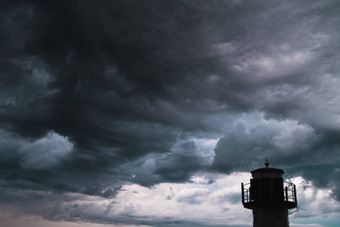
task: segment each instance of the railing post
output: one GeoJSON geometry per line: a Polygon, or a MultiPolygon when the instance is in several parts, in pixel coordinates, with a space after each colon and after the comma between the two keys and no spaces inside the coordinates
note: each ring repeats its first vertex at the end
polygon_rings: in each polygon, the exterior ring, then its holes
{"type": "Polygon", "coordinates": [[[287,202],[288,200],[288,189],[286,185],[285,187],[285,196],[287,202]]]}
{"type": "Polygon", "coordinates": [[[241,185],[241,190],[242,190],[241,194],[242,200],[242,204],[244,204],[244,186],[242,182],[241,185]]]}
{"type": "Polygon", "coordinates": [[[296,189],[296,185],[294,183],[294,192],[293,190],[294,196],[294,201],[296,204],[297,200],[296,189]]]}

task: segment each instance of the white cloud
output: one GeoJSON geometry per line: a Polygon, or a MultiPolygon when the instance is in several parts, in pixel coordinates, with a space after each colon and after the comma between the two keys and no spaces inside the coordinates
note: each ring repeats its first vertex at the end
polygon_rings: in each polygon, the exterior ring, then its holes
{"type": "Polygon", "coordinates": [[[208,189],[204,188],[195,188],[193,189],[185,189],[181,191],[177,194],[177,200],[180,202],[195,203],[199,203],[203,202],[204,198],[205,200],[209,194],[210,193],[208,189]]]}
{"type": "MultiPolygon", "coordinates": [[[[252,215],[251,210],[246,209],[242,206],[240,194],[241,186],[241,182],[249,182],[251,175],[249,172],[240,172],[228,175],[220,174],[210,174],[204,173],[198,174],[192,178],[191,183],[162,183],[150,188],[141,186],[136,184],[130,184],[124,185],[115,198],[109,199],[93,196],[76,196],[76,200],[65,201],[58,204],[60,214],[55,216],[61,218],[65,211],[69,216],[82,217],[85,213],[89,220],[93,220],[104,218],[113,222],[121,217],[128,215],[130,220],[141,220],[148,216],[147,220],[151,220],[162,223],[162,221],[184,221],[201,223],[211,227],[216,224],[232,226],[250,226],[252,222],[252,215]],[[213,183],[207,184],[209,178],[215,178],[213,183]]],[[[289,216],[290,221],[292,226],[302,226],[319,227],[323,226],[321,219],[326,217],[330,220],[336,220],[339,215],[340,205],[337,201],[332,198],[329,190],[316,188],[312,182],[308,182],[301,177],[295,177],[290,180],[297,185],[299,211],[289,216]],[[302,219],[306,225],[300,224],[302,219]],[[306,223],[306,217],[310,218],[306,223]]]]}
{"type": "Polygon", "coordinates": [[[340,206],[339,202],[336,201],[332,195],[332,191],[327,188],[318,188],[314,186],[313,182],[307,181],[300,177],[296,177],[291,179],[294,184],[296,184],[297,191],[297,195],[299,211],[292,215],[297,218],[304,217],[302,218],[309,217],[326,217],[330,219],[334,219],[340,216],[340,206]]]}
{"type": "Polygon", "coordinates": [[[26,169],[39,170],[46,169],[57,166],[60,162],[68,157],[71,153],[73,149],[73,145],[68,138],[60,135],[52,131],[46,135],[46,136],[31,143],[28,143],[22,146],[19,151],[23,155],[21,166],[26,169]]]}
{"type": "Polygon", "coordinates": [[[194,221],[218,224],[234,224],[236,225],[246,224],[247,219],[250,223],[251,212],[242,207],[240,196],[240,185],[242,181],[249,181],[249,173],[238,173],[233,175],[207,174],[199,174],[193,177],[190,183],[162,183],[150,188],[140,186],[135,184],[125,185],[113,200],[115,205],[111,211],[111,216],[117,216],[127,214],[135,216],[146,216],[151,217],[155,220],[164,219],[194,221]],[[215,178],[213,183],[208,179],[215,178]],[[238,200],[237,204],[234,201],[236,196],[238,200]]]}
{"type": "MultiPolygon", "coordinates": [[[[162,226],[158,223],[177,221],[200,223],[207,226],[221,225],[235,226],[251,226],[252,220],[252,212],[241,205],[241,182],[248,182],[251,177],[250,172],[240,172],[228,175],[212,173],[204,173],[198,174],[192,178],[191,183],[162,183],[149,188],[134,184],[125,184],[115,198],[109,199],[97,196],[92,196],[73,193],[56,194],[50,193],[44,195],[49,196],[41,200],[32,200],[33,195],[42,195],[41,191],[29,190],[29,194],[22,201],[25,205],[20,209],[24,215],[23,209],[30,209],[31,215],[35,215],[34,210],[43,210],[44,218],[58,222],[50,222],[39,218],[34,219],[25,217],[13,219],[15,215],[3,204],[0,208],[0,224],[9,223],[19,227],[25,221],[33,226],[73,226],[77,227],[79,222],[85,225],[93,225],[89,222],[109,224],[109,226],[133,226],[138,223],[144,222],[146,226],[162,226]],[[213,183],[208,183],[210,178],[214,178],[213,183]],[[47,199],[51,203],[44,203],[47,199]]],[[[308,182],[301,177],[295,177],[290,180],[297,185],[299,211],[289,216],[291,226],[322,227],[322,219],[336,222],[340,214],[340,204],[330,196],[329,190],[316,188],[312,182],[308,182]]],[[[20,195],[24,194],[26,190],[21,190],[20,195]]]]}

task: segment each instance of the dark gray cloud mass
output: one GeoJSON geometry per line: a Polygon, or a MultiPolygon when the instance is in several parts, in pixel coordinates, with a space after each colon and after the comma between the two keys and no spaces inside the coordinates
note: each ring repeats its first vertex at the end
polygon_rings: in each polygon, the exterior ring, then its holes
{"type": "Polygon", "coordinates": [[[290,173],[313,181],[318,186],[331,188],[336,198],[340,199],[339,164],[340,144],[339,85],[340,31],[339,2],[335,1],[151,1],[37,1],[1,1],[0,19],[0,69],[0,172],[2,201],[10,203],[21,201],[20,193],[8,193],[8,187],[16,191],[33,189],[45,192],[74,192],[111,197],[119,191],[122,184],[132,182],[147,186],[163,182],[185,182],[197,171],[213,171],[229,173],[257,168],[267,156],[275,165],[286,168],[290,173]],[[219,139],[213,154],[202,150],[196,142],[200,139],[219,139]]]}

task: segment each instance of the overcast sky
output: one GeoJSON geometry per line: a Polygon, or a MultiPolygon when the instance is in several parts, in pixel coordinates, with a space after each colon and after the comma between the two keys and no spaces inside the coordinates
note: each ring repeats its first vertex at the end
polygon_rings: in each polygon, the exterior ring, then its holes
{"type": "Polygon", "coordinates": [[[249,181],[251,170],[262,167],[267,157],[272,166],[284,169],[286,178],[290,178],[297,186],[299,211],[290,216],[291,226],[327,227],[340,225],[340,2],[336,0],[286,0],[247,0],[121,0],[117,1],[63,0],[8,1],[2,0],[0,11],[0,224],[9,227],[48,227],[163,226],[180,227],[201,226],[248,227],[252,225],[251,211],[243,208],[240,199],[240,183],[249,181]]]}

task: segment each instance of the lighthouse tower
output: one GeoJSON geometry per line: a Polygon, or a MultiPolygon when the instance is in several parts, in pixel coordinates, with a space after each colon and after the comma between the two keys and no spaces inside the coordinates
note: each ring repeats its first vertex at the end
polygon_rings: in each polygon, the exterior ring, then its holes
{"type": "Polygon", "coordinates": [[[251,171],[252,175],[252,179],[250,179],[250,183],[241,183],[242,193],[242,203],[245,208],[252,209],[253,215],[253,227],[289,227],[288,216],[288,209],[297,208],[296,189],[294,184],[290,182],[288,183],[284,182],[282,176],[285,172],[281,169],[273,168],[269,167],[269,163],[267,159],[264,168],[261,168],[251,171]]]}

